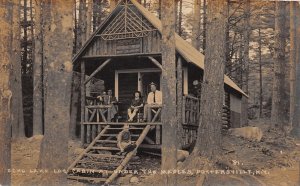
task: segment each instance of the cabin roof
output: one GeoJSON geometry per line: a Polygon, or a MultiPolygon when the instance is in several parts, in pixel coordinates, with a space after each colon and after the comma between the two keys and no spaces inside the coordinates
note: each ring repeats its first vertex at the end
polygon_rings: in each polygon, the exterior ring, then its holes
{"type": "MultiPolygon", "coordinates": [[[[184,58],[187,62],[192,63],[201,69],[204,70],[204,55],[201,53],[196,49],[189,43],[183,39],[177,34],[175,36],[175,43],[177,52],[184,58]]],[[[130,0],[132,3],[149,22],[161,33],[162,29],[161,21],[153,14],[150,12],[135,0],[130,0]]],[[[83,46],[74,57],[73,59],[73,63],[75,63],[79,58],[82,54],[86,48],[91,42],[95,36],[103,26],[108,19],[109,19],[111,15],[115,14],[117,10],[117,8],[115,8],[110,15],[99,27],[93,34],[85,43],[83,46]]],[[[228,76],[224,75],[224,83],[235,90],[248,97],[249,96],[240,89],[228,76]]]]}

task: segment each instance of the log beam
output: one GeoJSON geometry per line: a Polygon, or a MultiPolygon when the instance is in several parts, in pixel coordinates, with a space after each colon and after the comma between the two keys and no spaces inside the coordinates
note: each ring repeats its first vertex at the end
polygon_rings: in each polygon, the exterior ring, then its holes
{"type": "Polygon", "coordinates": [[[100,71],[112,60],[110,59],[108,59],[98,67],[85,81],[84,84],[85,85],[100,71]]]}
{"type": "Polygon", "coordinates": [[[150,56],[148,56],[148,60],[149,58],[153,63],[155,65],[158,67],[162,70],[163,68],[161,64],[154,58],[150,56]]]}

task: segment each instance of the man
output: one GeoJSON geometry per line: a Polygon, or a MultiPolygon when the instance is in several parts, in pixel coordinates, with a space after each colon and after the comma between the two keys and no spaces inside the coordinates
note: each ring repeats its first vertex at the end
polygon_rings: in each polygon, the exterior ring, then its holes
{"type": "Polygon", "coordinates": [[[112,104],[117,103],[117,101],[116,96],[115,98],[112,94],[112,90],[110,88],[108,91],[108,94],[105,98],[104,103],[105,105],[109,105],[112,104]]]}
{"type": "Polygon", "coordinates": [[[104,105],[111,105],[110,114],[111,121],[113,119],[114,119],[118,109],[117,110],[117,105],[115,105],[117,102],[116,96],[115,98],[112,94],[112,90],[110,88],[107,93],[109,94],[105,96],[104,99],[104,105]]]}
{"type": "Polygon", "coordinates": [[[147,103],[144,108],[144,121],[147,121],[147,114],[153,105],[154,106],[161,106],[162,104],[162,92],[158,90],[157,89],[157,85],[155,83],[151,82],[150,85],[151,92],[148,95],[147,99],[147,103]]]}

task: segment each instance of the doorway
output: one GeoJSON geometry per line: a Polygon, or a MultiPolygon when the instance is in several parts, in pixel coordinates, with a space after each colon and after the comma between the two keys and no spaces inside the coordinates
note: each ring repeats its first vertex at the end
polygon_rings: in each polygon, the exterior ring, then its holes
{"type": "Polygon", "coordinates": [[[115,95],[120,103],[119,106],[119,113],[123,116],[127,116],[127,110],[129,107],[133,98],[133,93],[137,90],[141,92],[144,100],[146,101],[148,93],[150,92],[150,88],[149,83],[153,82],[157,84],[157,89],[160,90],[160,85],[161,71],[158,69],[128,69],[124,70],[119,70],[115,71],[115,95]]]}

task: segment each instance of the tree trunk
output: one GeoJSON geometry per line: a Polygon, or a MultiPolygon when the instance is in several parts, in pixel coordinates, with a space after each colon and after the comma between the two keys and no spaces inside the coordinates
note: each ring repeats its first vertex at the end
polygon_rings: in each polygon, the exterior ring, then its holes
{"type": "Polygon", "coordinates": [[[198,155],[205,156],[209,158],[212,158],[219,153],[221,140],[222,112],[223,108],[224,86],[225,57],[225,40],[226,42],[225,30],[226,18],[224,14],[225,8],[225,1],[214,0],[208,1],[207,10],[208,11],[207,18],[207,41],[206,45],[205,68],[204,79],[202,87],[201,100],[200,122],[199,126],[197,140],[193,154],[198,155]]]}
{"type": "Polygon", "coordinates": [[[102,5],[101,0],[94,0],[93,5],[93,32],[99,27],[101,23],[102,9],[102,5]]]}
{"type": "Polygon", "coordinates": [[[284,89],[285,81],[285,66],[287,65],[285,61],[285,54],[286,38],[285,31],[286,33],[285,21],[286,23],[285,17],[285,13],[286,3],[282,2],[276,1],[275,24],[275,40],[274,49],[275,53],[274,54],[274,68],[272,98],[272,107],[271,116],[272,124],[281,128],[283,128],[285,121],[284,121],[286,113],[284,107],[285,109],[285,87],[284,89]]]}
{"type": "Polygon", "coordinates": [[[77,9],[76,0],[74,0],[74,5],[73,10],[74,8],[73,12],[74,16],[74,38],[73,51],[73,55],[74,55],[78,52],[79,48],[79,36],[78,31],[79,33],[78,28],[78,18],[77,9]]]}
{"type": "Polygon", "coordinates": [[[181,36],[182,34],[182,18],[183,14],[182,9],[183,8],[182,5],[182,0],[179,0],[179,11],[178,26],[178,35],[181,36]]]}
{"type": "Polygon", "coordinates": [[[12,31],[12,51],[11,55],[12,61],[12,67],[10,85],[12,92],[14,93],[12,99],[12,124],[12,137],[15,138],[22,137],[20,138],[25,137],[24,119],[23,110],[22,87],[22,82],[21,78],[22,74],[21,69],[22,69],[21,62],[21,46],[20,39],[21,35],[20,18],[20,13],[21,9],[19,0],[14,0],[13,3],[12,26],[13,24],[12,31]]]}
{"type": "Polygon", "coordinates": [[[244,45],[243,50],[244,48],[243,55],[245,70],[245,80],[243,84],[243,89],[248,95],[248,88],[249,70],[249,50],[250,34],[251,30],[250,21],[250,0],[244,0],[246,1],[244,6],[244,22],[243,39],[244,45]]]}
{"type": "Polygon", "coordinates": [[[81,104],[80,102],[81,110],[81,118],[80,116],[81,124],[81,144],[83,148],[85,141],[85,131],[83,123],[85,120],[85,112],[86,96],[86,87],[84,83],[85,81],[85,61],[81,61],[81,82],[80,80],[81,85],[80,88],[81,88],[80,92],[80,96],[81,104]]]}
{"type": "Polygon", "coordinates": [[[261,34],[261,30],[259,27],[258,34],[259,32],[258,42],[259,46],[258,47],[259,66],[259,118],[262,118],[263,100],[263,90],[262,85],[263,87],[262,82],[262,49],[261,34]]]}
{"type": "Polygon", "coordinates": [[[179,0],[175,0],[175,32],[178,33],[178,22],[179,24],[178,17],[178,6],[179,8],[178,4],[179,0]]]}
{"type": "Polygon", "coordinates": [[[0,185],[10,185],[11,181],[11,176],[8,171],[11,167],[11,138],[10,140],[11,132],[11,120],[13,109],[12,111],[11,104],[12,93],[9,86],[10,80],[10,75],[12,66],[10,57],[11,48],[11,37],[10,33],[11,29],[11,24],[12,8],[9,0],[4,0],[0,2],[0,22],[1,26],[0,43],[0,77],[1,75],[0,82],[0,158],[0,185]]]}
{"type": "MultiPolygon", "coordinates": [[[[66,169],[68,165],[68,140],[70,117],[70,100],[71,90],[72,68],[72,39],[73,17],[72,11],[74,0],[58,0],[52,2],[50,10],[51,14],[50,30],[45,31],[45,43],[47,43],[44,54],[49,64],[48,69],[47,92],[45,106],[45,134],[41,146],[41,150],[39,162],[39,168],[51,170],[56,169],[66,169]]],[[[45,178],[48,183],[46,185],[66,185],[66,176],[63,174],[57,174],[53,177],[49,177],[45,178]]]]}
{"type": "Polygon", "coordinates": [[[71,104],[71,108],[70,131],[69,130],[71,139],[76,139],[76,131],[77,117],[79,108],[80,90],[80,78],[79,74],[73,73],[72,80],[72,87],[71,104]]]}
{"type": "Polygon", "coordinates": [[[294,114],[295,100],[295,88],[296,70],[296,27],[297,24],[296,17],[297,19],[296,14],[297,8],[296,6],[297,2],[290,2],[290,59],[289,57],[290,63],[290,116],[289,120],[291,124],[292,123],[294,114]]]}
{"type": "Polygon", "coordinates": [[[42,2],[39,0],[35,0],[35,39],[34,37],[35,43],[34,57],[33,72],[33,135],[39,135],[43,134],[43,50],[43,46],[42,15],[42,2]]]}
{"type": "Polygon", "coordinates": [[[201,16],[200,12],[201,6],[201,0],[194,0],[194,8],[193,21],[192,38],[192,45],[198,50],[200,50],[200,46],[201,44],[200,39],[201,31],[200,26],[201,28],[201,16]]]}
{"type": "Polygon", "coordinates": [[[182,125],[182,118],[183,96],[183,75],[182,62],[182,58],[180,57],[178,57],[177,62],[177,68],[176,72],[177,76],[177,123],[177,133],[178,139],[177,137],[178,143],[178,148],[182,147],[183,128],[182,125]]]}
{"type": "Polygon", "coordinates": [[[207,0],[203,0],[203,39],[202,44],[203,54],[205,54],[206,44],[206,28],[207,30],[206,26],[207,28],[206,22],[207,24],[207,0]]]}
{"type": "MultiPolygon", "coordinates": [[[[244,69],[245,67],[244,74],[243,89],[247,95],[249,92],[248,86],[249,80],[249,65],[250,61],[249,56],[249,46],[251,29],[250,22],[250,0],[246,0],[244,7],[244,12],[245,16],[244,20],[243,43],[244,41],[243,50],[243,55],[244,69]]],[[[248,124],[248,99],[244,97],[242,99],[242,103],[241,122],[241,126],[247,126],[248,124]]]]}
{"type": "MultiPolygon", "coordinates": [[[[27,69],[27,63],[28,47],[28,39],[27,35],[28,35],[27,31],[27,27],[25,24],[23,27],[23,43],[21,44],[24,44],[23,50],[24,50],[23,54],[22,58],[23,57],[22,71],[25,75],[27,72],[26,73],[27,69]]],[[[23,8],[23,22],[26,23],[27,23],[27,16],[24,16],[25,15],[27,15],[27,0],[23,0],[23,4],[24,4],[23,8]]]]}
{"type": "Polygon", "coordinates": [[[298,3],[296,10],[296,26],[297,36],[295,46],[296,44],[296,72],[295,91],[294,110],[292,118],[293,118],[292,123],[292,129],[291,134],[297,138],[298,139],[300,139],[300,96],[300,23],[299,25],[300,17],[300,6],[298,3]]]}
{"type": "Polygon", "coordinates": [[[88,39],[91,34],[92,30],[92,21],[93,5],[93,0],[88,0],[87,15],[87,22],[86,26],[87,24],[86,35],[86,39],[88,39]]]}
{"type": "Polygon", "coordinates": [[[78,41],[79,48],[77,49],[80,49],[82,47],[86,40],[86,32],[87,28],[86,21],[87,23],[86,10],[86,0],[80,0],[79,7],[79,12],[78,29],[78,37],[79,43],[78,41]]]}
{"type": "Polygon", "coordinates": [[[162,7],[162,0],[158,0],[158,16],[160,20],[162,17],[161,18],[162,14],[162,9],[161,11],[162,7]]]}
{"type": "MultiPolygon", "coordinates": [[[[225,30],[226,36],[226,55],[225,53],[226,58],[225,71],[226,75],[227,75],[231,76],[232,68],[232,63],[231,59],[232,60],[230,55],[231,51],[230,44],[230,35],[229,24],[226,24],[226,32],[225,30]]],[[[229,0],[226,0],[226,13],[227,17],[228,17],[230,9],[230,5],[229,0]]],[[[232,43],[233,46],[234,42],[234,40],[232,43]]]]}
{"type": "MultiPolygon", "coordinates": [[[[162,64],[163,68],[162,75],[162,82],[163,104],[162,123],[163,121],[162,134],[162,170],[171,170],[176,169],[177,165],[177,141],[176,132],[177,128],[176,105],[176,68],[175,45],[175,0],[168,1],[162,1],[161,8],[162,12],[162,41],[161,45],[162,51],[162,64]]],[[[164,185],[177,185],[176,176],[167,174],[165,178],[165,182],[164,185]]]]}

